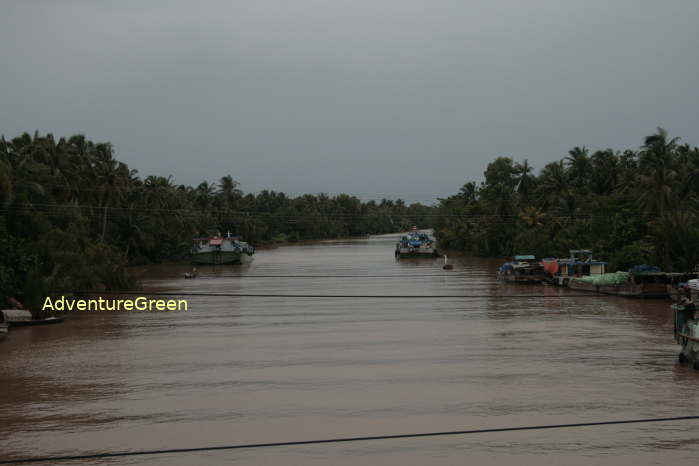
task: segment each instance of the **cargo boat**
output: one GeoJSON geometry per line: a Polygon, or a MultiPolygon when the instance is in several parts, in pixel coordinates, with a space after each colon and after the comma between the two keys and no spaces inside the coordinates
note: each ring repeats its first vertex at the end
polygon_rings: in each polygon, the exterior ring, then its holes
{"type": "Polygon", "coordinates": [[[427,234],[416,230],[416,227],[413,227],[412,231],[403,237],[396,243],[395,256],[397,259],[402,258],[433,258],[438,256],[439,254],[436,248],[435,241],[427,234]]]}
{"type": "Polygon", "coordinates": [[[566,258],[547,258],[541,260],[541,264],[544,268],[546,281],[558,286],[567,286],[572,278],[594,275],[601,275],[605,273],[607,262],[595,260],[593,258],[591,250],[570,250],[570,257],[566,258]]]}
{"type": "Polygon", "coordinates": [[[516,255],[513,261],[504,263],[499,269],[497,275],[499,279],[507,282],[520,283],[541,283],[545,278],[544,268],[536,260],[535,256],[531,255],[516,255]]]}
{"type": "Polygon", "coordinates": [[[616,272],[593,276],[572,278],[569,284],[569,288],[584,291],[589,291],[613,295],[641,298],[668,298],[671,286],[687,274],[673,273],[662,272],[659,268],[642,265],[634,267],[627,272],[616,272]]]}
{"type": "Polygon", "coordinates": [[[222,237],[218,235],[211,237],[202,237],[194,239],[191,253],[193,262],[199,264],[221,265],[222,264],[239,264],[251,257],[254,253],[254,247],[243,241],[238,236],[232,236],[229,231],[226,236],[222,237]]]}

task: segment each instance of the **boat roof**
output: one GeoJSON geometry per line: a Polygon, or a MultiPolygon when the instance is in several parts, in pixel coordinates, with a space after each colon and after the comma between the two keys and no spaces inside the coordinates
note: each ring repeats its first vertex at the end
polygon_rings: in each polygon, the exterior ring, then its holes
{"type": "Polygon", "coordinates": [[[533,255],[516,255],[515,257],[514,255],[514,260],[535,260],[535,256],[533,255]]]}
{"type": "Polygon", "coordinates": [[[0,310],[0,322],[12,322],[27,321],[31,321],[33,317],[29,310],[21,309],[6,309],[4,310],[0,310]]]}

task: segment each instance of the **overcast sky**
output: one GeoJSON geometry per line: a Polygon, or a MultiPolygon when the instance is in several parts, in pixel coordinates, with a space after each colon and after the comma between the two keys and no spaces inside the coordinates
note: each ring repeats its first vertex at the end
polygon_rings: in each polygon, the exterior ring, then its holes
{"type": "Polygon", "coordinates": [[[637,148],[658,125],[693,145],[699,144],[699,1],[693,0],[366,0],[133,1],[3,0],[0,18],[0,133],[8,137],[37,130],[65,137],[79,132],[94,140],[113,142],[117,156],[144,175],[173,175],[177,183],[193,184],[231,174],[246,192],[269,188],[292,193],[349,192],[366,199],[385,196],[427,201],[456,192],[465,181],[481,179],[486,164],[498,155],[529,160],[537,170],[578,144],[597,149],[637,148]]]}

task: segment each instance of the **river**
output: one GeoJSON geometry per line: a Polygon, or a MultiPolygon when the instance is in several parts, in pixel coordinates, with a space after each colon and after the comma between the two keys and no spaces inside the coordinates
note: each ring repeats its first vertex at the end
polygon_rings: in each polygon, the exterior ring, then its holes
{"type": "MultiPolygon", "coordinates": [[[[320,242],[258,251],[252,263],[240,266],[200,267],[196,280],[182,278],[189,265],[150,266],[144,275],[145,290],[182,293],[189,303],[187,311],[151,312],[71,313],[62,325],[12,330],[0,344],[0,458],[212,446],[235,444],[690,415],[699,407],[699,372],[675,362],[679,348],[673,341],[669,302],[592,296],[566,297],[574,292],[545,286],[504,285],[495,281],[496,259],[453,258],[454,270],[442,271],[440,260],[393,260],[395,234],[364,239],[320,242]],[[470,298],[398,299],[360,298],[194,297],[190,292],[247,294],[466,295],[470,298]],[[531,298],[507,299],[510,294],[533,294],[531,298]]],[[[685,464],[695,460],[699,438],[699,421],[690,421],[299,446],[75,461],[62,464],[207,465],[369,464],[388,465],[495,464],[499,465],[584,464],[685,464]]]]}

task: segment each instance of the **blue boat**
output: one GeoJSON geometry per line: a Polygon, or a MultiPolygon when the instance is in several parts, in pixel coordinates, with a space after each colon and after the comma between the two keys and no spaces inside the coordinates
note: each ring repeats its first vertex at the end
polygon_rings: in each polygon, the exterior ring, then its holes
{"type": "Polygon", "coordinates": [[[513,261],[504,263],[498,270],[498,279],[508,282],[523,283],[541,283],[545,278],[544,269],[536,260],[535,255],[515,255],[513,261]]]}
{"type": "Polygon", "coordinates": [[[397,259],[402,258],[433,258],[438,256],[439,254],[436,248],[435,240],[425,233],[417,231],[416,227],[413,227],[412,231],[400,239],[396,245],[395,252],[395,256],[397,259]]]}

